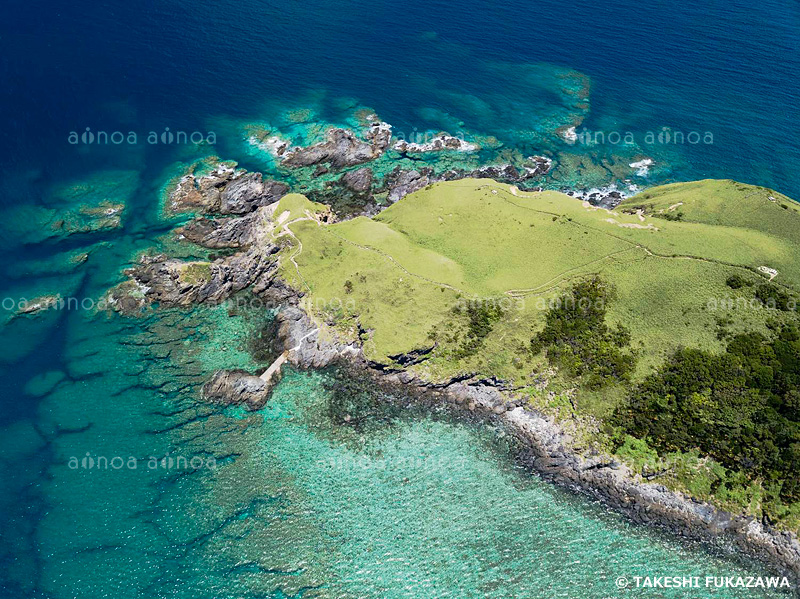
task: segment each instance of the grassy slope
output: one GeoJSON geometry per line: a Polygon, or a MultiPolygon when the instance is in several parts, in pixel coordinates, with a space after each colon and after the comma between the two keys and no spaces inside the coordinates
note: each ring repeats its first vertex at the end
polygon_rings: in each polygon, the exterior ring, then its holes
{"type": "MultiPolygon", "coordinates": [[[[281,269],[287,279],[300,287],[308,286],[311,312],[349,338],[361,337],[368,357],[389,364],[393,355],[437,344],[429,359],[410,368],[425,378],[436,381],[464,372],[498,376],[526,389],[533,404],[559,417],[568,429],[574,426],[573,413],[604,417],[625,397],[622,387],[572,394],[573,382],[547,373],[544,357],[529,355],[529,342],[541,325],[549,302],[559,297],[576,279],[598,273],[617,288],[617,297],[608,308],[608,321],[628,326],[638,355],[638,377],[659,365],[679,345],[721,350],[724,343],[717,338],[717,319],[725,318],[731,331],[765,330],[766,321],[790,318],[784,313],[755,306],[752,286],[732,291],[725,282],[734,272],[757,284],[767,278],[754,270],[761,265],[780,270],[775,282],[796,290],[800,289],[800,218],[799,207],[786,197],[766,189],[725,181],[706,181],[657,187],[626,201],[614,212],[596,209],[556,192],[524,193],[489,180],[446,182],[412,194],[372,219],[363,217],[327,226],[307,217],[289,225],[296,237],[282,252],[281,269]],[[455,360],[467,319],[451,309],[473,298],[501,303],[509,309],[485,340],[479,354],[455,360]],[[680,221],[664,219],[664,212],[682,213],[680,221]],[[535,387],[543,375],[550,380],[545,389],[535,387]],[[719,307],[723,300],[738,300],[729,307],[719,307]]],[[[721,467],[698,455],[675,453],[652,462],[650,470],[669,469],[671,473],[659,481],[735,511],[744,508],[758,516],[762,490],[758,483],[746,483],[726,495],[710,490],[721,467]]],[[[274,215],[291,212],[284,224],[324,209],[297,195],[284,197],[274,215]]],[[[605,444],[604,438],[581,424],[572,429],[576,444],[605,444]]],[[[625,454],[624,459],[635,465],[637,456],[625,454]]]]}
{"type": "MultiPolygon", "coordinates": [[[[750,270],[763,264],[780,270],[777,282],[800,289],[800,270],[790,259],[800,254],[800,216],[793,206],[781,208],[784,197],[758,188],[717,181],[672,185],[654,189],[625,202],[626,208],[647,203],[649,214],[682,201],[683,221],[597,210],[557,192],[523,193],[489,180],[447,182],[412,194],[372,219],[362,217],[329,226],[306,220],[289,225],[304,246],[296,259],[318,314],[352,337],[358,334],[357,321],[367,331],[365,349],[370,358],[389,364],[389,356],[438,343],[431,359],[415,367],[420,373],[438,379],[460,372],[495,374],[525,385],[532,370],[542,365],[540,357],[528,356],[524,349],[542,321],[546,301],[559,296],[572,280],[598,272],[616,286],[620,297],[610,306],[609,318],[631,328],[635,346],[641,348],[640,373],[644,373],[679,344],[721,349],[714,321],[723,311],[708,310],[709,303],[728,298],[750,299],[752,290],[732,291],[724,282],[735,271],[757,282],[764,277],[750,270]],[[452,336],[465,328],[464,317],[452,314],[452,307],[470,298],[504,302],[511,308],[506,319],[496,325],[479,355],[456,361],[450,355],[460,342],[452,336]],[[728,203],[734,206],[729,216],[719,207],[728,203]],[[780,199],[776,203],[763,198],[764,193],[780,199]]],[[[735,319],[734,328],[762,328],[768,311],[743,305],[723,312],[735,319]]],[[[281,267],[289,280],[299,281],[295,266],[285,259],[281,267]]],[[[292,197],[292,220],[302,212],[294,203],[303,201],[292,197]]]]}
{"type": "MultiPolygon", "coordinates": [[[[728,261],[755,267],[765,265],[778,269],[781,274],[775,281],[796,288],[800,279],[800,265],[796,259],[800,240],[800,206],[785,196],[767,188],[748,185],[729,180],[705,180],[693,182],[667,185],[648,190],[623,202],[618,210],[642,206],[646,214],[681,213],[681,235],[696,235],[694,242],[682,240],[682,247],[690,247],[694,255],[717,255],[724,247],[728,261]]],[[[672,233],[671,223],[662,220],[663,227],[672,233]]],[[[658,248],[666,248],[669,244],[659,244],[658,248]]],[[[677,247],[677,241],[670,240],[671,244],[677,247]]]]}

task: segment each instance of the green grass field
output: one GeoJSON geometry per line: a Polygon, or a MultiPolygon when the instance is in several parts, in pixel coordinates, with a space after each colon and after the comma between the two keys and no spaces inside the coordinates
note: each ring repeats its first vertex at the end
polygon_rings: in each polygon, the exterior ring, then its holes
{"type": "MultiPolygon", "coordinates": [[[[544,328],[547,311],[578,282],[597,275],[615,290],[606,308],[605,322],[614,329],[622,323],[630,333],[630,347],[635,356],[634,385],[665,363],[680,346],[722,352],[732,334],[754,331],[768,333],[768,325],[797,320],[797,312],[767,308],[755,299],[755,290],[777,272],[772,283],[793,296],[800,287],[800,209],[793,201],[768,189],[726,181],[705,181],[656,187],[625,201],[614,211],[601,210],[557,192],[528,193],[487,179],[439,183],[410,195],[374,217],[327,224],[324,207],[297,195],[286,196],[276,208],[273,235],[281,242],[280,271],[289,282],[308,293],[305,306],[326,332],[362,342],[367,357],[386,366],[398,365],[398,356],[416,350],[433,348],[424,360],[405,368],[428,381],[442,381],[457,375],[495,376],[510,382],[538,408],[556,417],[571,433],[575,446],[614,449],[612,439],[597,426],[627,401],[630,385],[615,382],[597,390],[553,369],[543,353],[533,354],[530,341],[544,328]],[[477,319],[468,306],[502,307],[502,315],[490,310],[477,319]],[[728,285],[733,274],[740,284],[728,285]]],[[[760,517],[764,489],[760,480],[752,480],[688,451],[652,458],[652,449],[644,452],[665,471],[664,484],[760,517]]],[[[636,468],[643,450],[631,439],[617,455],[636,468]]],[[[800,506],[781,506],[781,519],[792,528],[800,521],[800,506]]]]}
{"type": "Polygon", "coordinates": [[[630,199],[613,212],[595,208],[555,191],[527,193],[487,179],[440,183],[412,194],[371,219],[363,217],[329,225],[310,217],[324,209],[296,194],[282,199],[274,215],[289,212],[281,222],[295,235],[282,254],[282,275],[310,293],[308,299],[316,316],[350,339],[361,336],[368,358],[389,365],[393,356],[436,345],[429,359],[411,368],[435,380],[466,372],[500,376],[522,386],[543,364],[542,356],[530,356],[526,348],[541,325],[546,308],[577,280],[596,274],[614,285],[618,297],[608,306],[610,322],[628,326],[639,357],[637,373],[644,375],[679,345],[721,349],[716,323],[721,316],[733,321],[730,328],[763,329],[768,318],[781,318],[777,311],[751,305],[752,287],[733,291],[725,282],[735,272],[756,284],[769,278],[756,270],[760,265],[779,270],[774,282],[795,289],[800,288],[800,265],[793,259],[800,255],[800,212],[792,201],[769,190],[725,181],[706,181],[657,187],[630,199]],[[466,327],[465,316],[452,310],[469,302],[496,303],[507,311],[483,342],[482,350],[474,355],[455,358],[466,327]],[[667,220],[658,211],[681,210],[681,220],[667,220]]]}

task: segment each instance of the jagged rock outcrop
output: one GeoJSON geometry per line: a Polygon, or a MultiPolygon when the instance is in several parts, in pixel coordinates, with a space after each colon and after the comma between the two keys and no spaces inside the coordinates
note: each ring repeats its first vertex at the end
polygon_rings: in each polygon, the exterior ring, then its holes
{"type": "Polygon", "coordinates": [[[344,129],[331,129],[326,133],[327,141],[303,148],[295,148],[284,153],[282,161],[283,165],[293,167],[304,167],[322,164],[328,164],[331,168],[338,169],[362,164],[380,157],[389,145],[391,138],[391,128],[380,123],[372,125],[366,136],[368,141],[362,140],[351,131],[344,129]]]}
{"type": "Polygon", "coordinates": [[[246,248],[257,242],[264,226],[271,216],[268,208],[262,207],[251,213],[239,218],[217,219],[211,219],[203,217],[196,218],[177,230],[176,233],[189,241],[210,249],[237,248],[246,248]]]}
{"type": "Polygon", "coordinates": [[[235,167],[228,163],[220,163],[210,172],[201,176],[191,173],[187,174],[180,178],[174,188],[169,195],[169,208],[175,212],[212,212],[217,210],[220,204],[220,191],[234,176],[236,172],[235,167]]]}
{"type": "Polygon", "coordinates": [[[169,195],[169,208],[176,212],[198,212],[242,215],[253,211],[259,207],[268,205],[278,200],[290,190],[285,183],[273,180],[263,180],[261,173],[248,173],[227,163],[220,163],[211,172],[200,176],[190,173],[182,177],[169,195]]]}
{"type": "Polygon", "coordinates": [[[424,167],[418,170],[403,170],[398,167],[386,176],[384,183],[384,187],[388,189],[388,202],[395,203],[407,195],[425,187],[433,182],[441,179],[433,179],[433,169],[428,167],[424,167]]]}
{"type": "Polygon", "coordinates": [[[210,262],[188,262],[163,256],[142,257],[140,266],[125,271],[131,281],[112,290],[110,298],[111,305],[124,313],[140,309],[147,304],[157,303],[163,306],[187,306],[200,303],[220,303],[235,293],[251,286],[266,287],[278,266],[273,254],[279,249],[273,246],[240,253],[210,262]]]}
{"type": "Polygon", "coordinates": [[[224,214],[235,214],[240,215],[249,213],[259,207],[268,205],[278,200],[289,192],[289,187],[284,183],[273,180],[263,180],[261,173],[247,173],[228,182],[221,191],[219,213],[224,214]]]}
{"type": "Polygon", "coordinates": [[[297,366],[305,368],[321,368],[332,364],[345,356],[355,357],[360,356],[360,349],[355,345],[342,344],[336,341],[321,337],[316,326],[302,309],[295,307],[289,307],[275,314],[278,325],[278,346],[290,350],[289,357],[289,362],[297,366]]]}
{"type": "Polygon", "coordinates": [[[550,169],[552,165],[552,161],[546,157],[540,156],[531,156],[523,166],[519,168],[510,164],[488,165],[480,167],[471,171],[460,171],[456,176],[448,175],[447,178],[464,178],[468,177],[477,178],[489,178],[505,182],[519,183],[531,179],[538,178],[546,174],[550,169]]]}
{"type": "Polygon", "coordinates": [[[441,133],[426,141],[412,142],[405,140],[397,140],[393,146],[393,149],[402,153],[419,153],[445,151],[447,150],[452,151],[471,152],[480,149],[477,144],[468,142],[458,137],[453,136],[443,133],[441,133]]]}
{"type": "Polygon", "coordinates": [[[511,164],[489,165],[482,166],[472,170],[460,170],[456,169],[445,171],[437,175],[432,168],[427,167],[411,170],[407,170],[397,167],[385,177],[382,189],[388,191],[388,201],[393,204],[406,196],[433,183],[447,181],[470,178],[487,178],[510,183],[519,183],[544,176],[552,166],[552,162],[549,158],[542,156],[533,156],[528,159],[523,167],[519,168],[511,164]]]}
{"type": "Polygon", "coordinates": [[[572,190],[566,189],[562,190],[565,194],[587,202],[596,207],[612,210],[624,200],[628,195],[613,186],[612,187],[584,190],[572,190]]]}
{"type": "Polygon", "coordinates": [[[257,410],[264,406],[268,399],[272,385],[259,377],[242,370],[219,370],[214,373],[210,380],[205,383],[202,390],[202,396],[210,402],[236,405],[243,404],[251,410],[257,410]]]}
{"type": "Polygon", "coordinates": [[[365,139],[371,143],[382,152],[386,150],[390,145],[392,137],[392,126],[385,122],[378,120],[376,115],[371,115],[374,117],[369,127],[364,135],[365,139]]]}

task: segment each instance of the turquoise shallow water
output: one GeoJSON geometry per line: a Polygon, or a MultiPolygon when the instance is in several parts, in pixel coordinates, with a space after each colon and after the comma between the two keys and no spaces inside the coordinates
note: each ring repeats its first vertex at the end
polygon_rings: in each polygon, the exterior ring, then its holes
{"type": "MultiPolygon", "coordinates": [[[[556,488],[515,466],[513,444],[503,431],[425,408],[405,408],[360,395],[357,426],[341,424],[343,411],[352,412],[352,398],[335,395],[330,374],[288,371],[267,407],[258,413],[207,406],[196,401],[197,388],[214,366],[253,367],[246,340],[269,320],[253,313],[232,316],[222,307],[186,313],[167,311],[154,318],[131,320],[72,314],[63,322],[67,345],[60,375],[41,379],[27,390],[42,395],[35,410],[3,427],[0,446],[3,456],[2,530],[5,596],[62,598],[381,597],[616,597],[616,578],[637,575],[723,576],[758,571],[624,522],[600,506],[556,488]]],[[[730,590],[694,596],[753,597],[752,591],[730,590]]],[[[681,591],[641,591],[636,596],[683,597],[681,591]]]]}
{"type": "MultiPolygon", "coordinates": [[[[184,164],[213,152],[251,168],[272,169],[272,159],[248,140],[252,126],[273,126],[297,141],[312,141],[326,124],[351,126],[359,108],[373,109],[407,137],[446,129],[482,139],[502,160],[544,151],[564,165],[558,184],[595,186],[622,174],[640,185],[710,176],[735,178],[799,196],[800,152],[792,134],[800,117],[798,6],[774,1],[741,7],[716,1],[636,3],[483,3],[407,2],[398,17],[395,6],[371,3],[152,2],[121,4],[44,4],[12,0],[0,25],[0,103],[7,122],[0,130],[0,287],[2,291],[0,371],[4,382],[0,403],[0,595],[14,599],[348,597],[633,597],[615,587],[616,576],[739,574],[753,569],[623,522],[586,499],[569,495],[516,468],[507,441],[499,432],[438,415],[370,407],[364,429],[333,425],[325,374],[289,373],[262,414],[226,412],[196,402],[200,384],[218,367],[255,367],[248,342],[269,314],[230,315],[225,308],[162,313],[136,321],[94,312],[92,306],[142,250],[163,245],[174,222],[163,222],[159,209],[159,187],[184,164]],[[571,123],[592,131],[634,133],[632,147],[567,145],[554,132],[571,123]],[[166,129],[216,133],[214,146],[147,144],[147,133],[166,129]],[[13,316],[21,299],[57,293],[81,305],[28,317],[13,316]],[[68,134],[86,129],[138,133],[136,144],[71,145],[68,134]],[[713,132],[714,144],[646,143],[646,132],[713,132]],[[647,177],[638,178],[627,164],[641,154],[658,162],[647,177]],[[106,203],[122,205],[118,225],[97,220],[106,203]],[[159,467],[163,457],[201,459],[200,467],[159,467]],[[81,461],[117,458],[124,467],[86,470],[81,461]]],[[[697,590],[689,596],[739,597],[770,596],[758,592],[697,590]]],[[[682,597],[681,591],[637,591],[636,596],[682,597]]],[[[169,251],[190,254],[197,250],[170,245],[169,251]]]]}

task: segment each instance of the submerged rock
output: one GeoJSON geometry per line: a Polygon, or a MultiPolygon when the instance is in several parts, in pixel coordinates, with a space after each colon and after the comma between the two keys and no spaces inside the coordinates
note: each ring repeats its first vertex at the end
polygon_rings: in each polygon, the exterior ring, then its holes
{"type": "Polygon", "coordinates": [[[44,397],[55,389],[62,381],[66,379],[66,375],[63,371],[55,370],[38,374],[29,380],[24,387],[24,392],[29,395],[36,397],[44,397]]]}
{"type": "Polygon", "coordinates": [[[116,203],[108,201],[102,201],[95,205],[85,205],[59,214],[58,218],[52,221],[51,227],[56,235],[70,235],[78,233],[89,233],[116,229],[122,226],[122,217],[125,207],[124,203],[116,203]]]}
{"type": "Polygon", "coordinates": [[[59,293],[52,295],[43,295],[28,301],[22,300],[17,311],[17,315],[29,315],[48,310],[52,308],[56,308],[62,305],[64,301],[59,293]]]}

